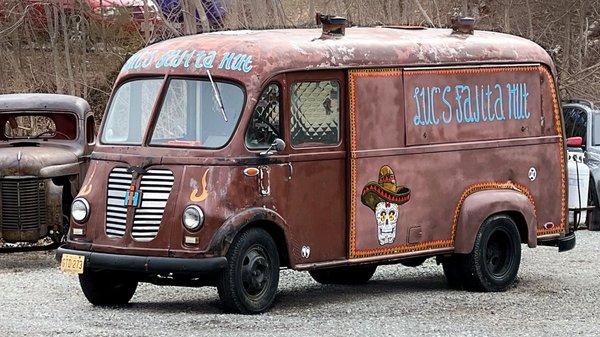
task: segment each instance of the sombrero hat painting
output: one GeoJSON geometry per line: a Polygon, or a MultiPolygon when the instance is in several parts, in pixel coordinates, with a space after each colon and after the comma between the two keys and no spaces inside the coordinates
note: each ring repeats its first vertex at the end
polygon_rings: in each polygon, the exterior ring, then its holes
{"type": "Polygon", "coordinates": [[[393,170],[387,165],[381,168],[379,172],[378,182],[369,182],[363,189],[361,196],[362,203],[370,208],[374,211],[377,207],[377,204],[381,202],[387,202],[401,205],[409,201],[411,192],[409,188],[397,184],[393,170]]]}

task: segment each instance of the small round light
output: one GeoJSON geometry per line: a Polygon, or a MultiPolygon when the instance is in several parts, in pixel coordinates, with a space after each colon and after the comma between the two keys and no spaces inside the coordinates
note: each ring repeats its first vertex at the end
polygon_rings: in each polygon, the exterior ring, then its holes
{"type": "Polygon", "coordinates": [[[182,219],[184,225],[188,230],[193,231],[199,230],[204,221],[204,214],[202,210],[199,206],[195,205],[188,205],[184,211],[182,219]]]}
{"type": "Polygon", "coordinates": [[[83,198],[78,198],[73,201],[71,208],[71,215],[74,221],[78,223],[82,223],[86,221],[87,221],[90,212],[90,208],[89,204],[87,200],[83,198]]]}

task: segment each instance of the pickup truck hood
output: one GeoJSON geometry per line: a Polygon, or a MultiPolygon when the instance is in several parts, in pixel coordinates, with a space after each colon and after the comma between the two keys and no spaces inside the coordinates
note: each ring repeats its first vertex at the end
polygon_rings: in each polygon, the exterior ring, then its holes
{"type": "Polygon", "coordinates": [[[77,155],[68,149],[47,146],[33,147],[25,146],[27,147],[9,147],[0,149],[0,178],[8,176],[35,176],[45,178],[76,174],[79,174],[79,161],[77,155]]]}

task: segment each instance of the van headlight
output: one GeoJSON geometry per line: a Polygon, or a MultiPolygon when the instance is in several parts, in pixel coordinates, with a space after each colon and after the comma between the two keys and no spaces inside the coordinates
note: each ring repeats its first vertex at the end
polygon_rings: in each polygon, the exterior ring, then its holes
{"type": "Polygon", "coordinates": [[[82,198],[78,198],[73,201],[71,208],[71,215],[74,221],[81,224],[87,221],[89,217],[90,211],[90,207],[89,203],[86,199],[82,198]]]}
{"type": "Polygon", "coordinates": [[[196,231],[202,227],[204,220],[204,214],[202,210],[199,206],[195,205],[190,205],[184,210],[182,220],[183,220],[183,224],[188,230],[192,231],[196,231]]]}

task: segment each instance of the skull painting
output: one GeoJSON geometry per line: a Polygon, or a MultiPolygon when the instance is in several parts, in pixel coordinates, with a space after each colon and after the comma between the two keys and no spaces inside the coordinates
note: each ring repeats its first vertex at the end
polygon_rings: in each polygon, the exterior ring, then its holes
{"type": "Polygon", "coordinates": [[[399,215],[399,206],[410,200],[410,190],[406,187],[397,185],[394,173],[390,167],[386,165],[381,168],[379,174],[379,178],[377,182],[369,182],[363,189],[361,196],[362,203],[370,208],[374,213],[377,224],[377,233],[378,241],[381,246],[391,244],[393,244],[396,238],[397,226],[399,215]]]}
{"type": "Polygon", "coordinates": [[[396,226],[398,218],[398,211],[399,207],[397,204],[386,202],[379,202],[376,207],[375,214],[377,219],[378,231],[378,239],[380,245],[390,244],[394,242],[396,235],[396,226]]]}

